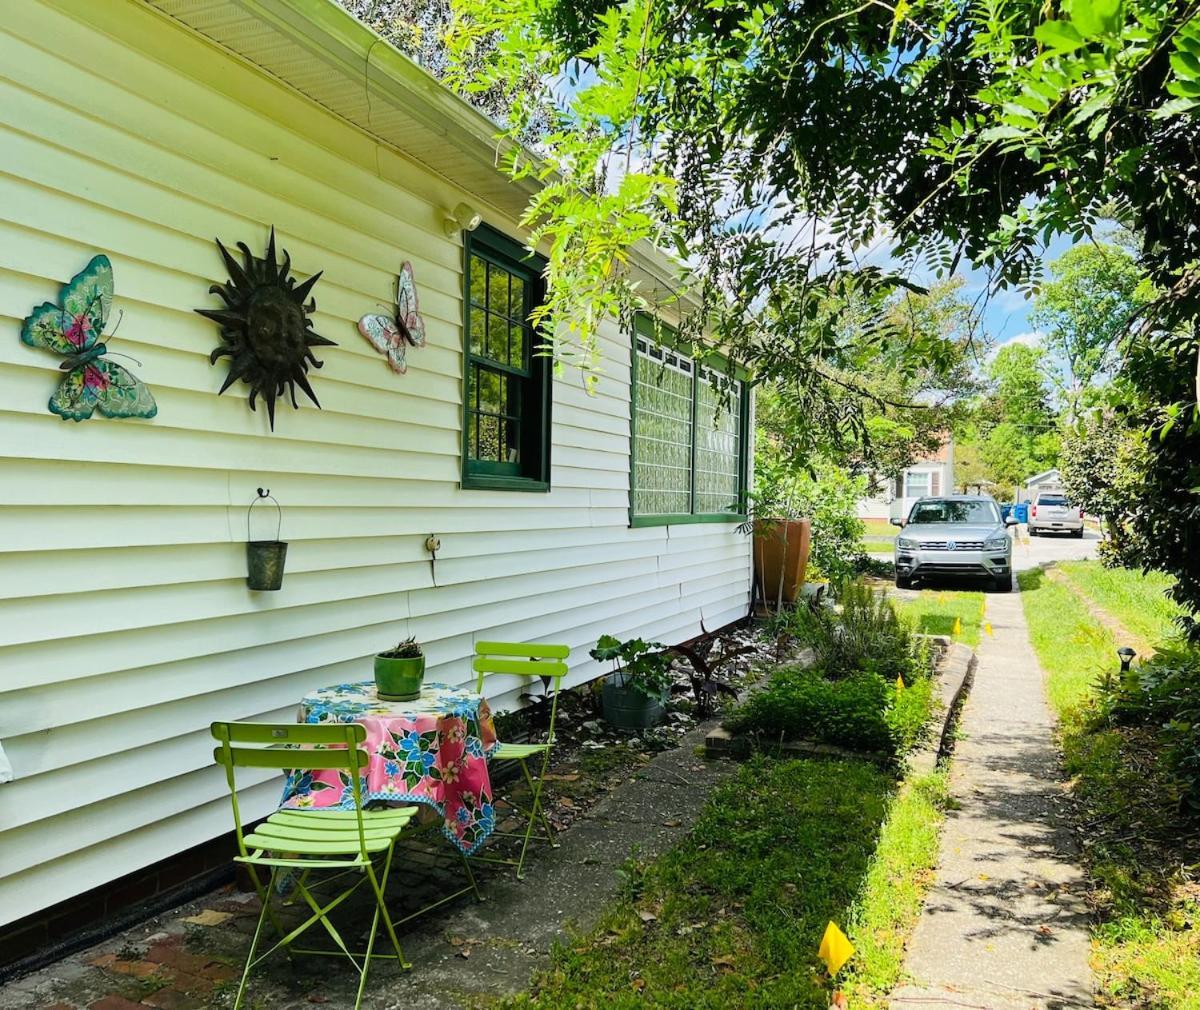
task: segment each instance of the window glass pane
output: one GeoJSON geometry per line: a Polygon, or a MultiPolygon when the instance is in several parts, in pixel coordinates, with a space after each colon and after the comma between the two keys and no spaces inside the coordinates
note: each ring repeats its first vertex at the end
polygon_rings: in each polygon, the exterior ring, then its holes
{"type": "Polygon", "coordinates": [[[475,305],[486,306],[487,278],[487,263],[477,256],[471,256],[470,261],[470,292],[471,300],[475,305]]]}
{"type": "Polygon", "coordinates": [[[472,307],[469,311],[470,329],[470,352],[477,356],[486,356],[486,314],[483,310],[472,307]]]}
{"type": "Polygon", "coordinates": [[[699,376],[696,429],[696,512],[700,514],[735,513],[739,511],[738,495],[740,481],[741,439],[741,383],[704,368],[699,376]]]}
{"type": "Polygon", "coordinates": [[[490,263],[488,279],[488,309],[493,312],[506,317],[509,315],[509,276],[508,272],[490,263]]]}
{"type": "Polygon", "coordinates": [[[919,497],[928,496],[931,492],[931,474],[927,471],[913,471],[905,474],[905,497],[919,497]]]}
{"type": "Polygon", "coordinates": [[[499,374],[490,370],[476,366],[476,370],[478,377],[478,409],[484,413],[498,414],[502,413],[503,403],[502,382],[499,374]]]}
{"type": "Polygon", "coordinates": [[[539,260],[530,258],[517,244],[484,226],[466,237],[466,264],[469,274],[464,340],[469,378],[464,405],[465,442],[464,483],[468,486],[486,486],[492,478],[548,480],[548,433],[543,431],[548,415],[549,384],[545,362],[531,357],[532,334],[526,320],[542,290],[538,282],[539,260]]]}
{"type": "Polygon", "coordinates": [[[649,345],[639,354],[637,365],[635,432],[634,513],[643,516],[688,514],[691,510],[692,362],[677,355],[664,355],[661,349],[649,345]]]}
{"type": "Polygon", "coordinates": [[[478,418],[479,437],[477,458],[481,460],[494,461],[499,461],[504,458],[501,452],[500,431],[500,418],[482,414],[478,418]]]}
{"type": "Polygon", "coordinates": [[[521,425],[520,419],[508,418],[506,422],[506,461],[510,463],[520,463],[521,425]]]}

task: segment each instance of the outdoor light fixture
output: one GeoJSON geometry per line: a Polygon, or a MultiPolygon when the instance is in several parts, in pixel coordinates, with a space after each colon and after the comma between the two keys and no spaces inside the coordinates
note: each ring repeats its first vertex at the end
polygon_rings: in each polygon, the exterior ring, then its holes
{"type": "Polygon", "coordinates": [[[1132,662],[1136,655],[1135,650],[1127,646],[1116,650],[1121,663],[1121,672],[1125,673],[1129,672],[1132,662]]]}
{"type": "Polygon", "coordinates": [[[474,231],[482,221],[482,214],[469,204],[464,202],[456,205],[445,218],[443,225],[447,237],[454,238],[464,231],[474,231]]]}

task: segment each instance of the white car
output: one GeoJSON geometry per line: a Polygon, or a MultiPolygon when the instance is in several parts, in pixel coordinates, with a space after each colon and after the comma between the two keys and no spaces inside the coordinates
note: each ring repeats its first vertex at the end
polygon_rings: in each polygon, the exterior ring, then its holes
{"type": "Polygon", "coordinates": [[[895,581],[897,588],[906,589],[916,580],[945,576],[984,577],[990,580],[997,591],[1008,592],[1012,587],[1012,541],[1007,528],[1018,523],[1014,517],[1002,518],[999,505],[989,496],[949,495],[922,498],[915,502],[906,520],[896,518],[891,521],[902,528],[896,538],[894,547],[895,581]]]}
{"type": "Polygon", "coordinates": [[[1084,519],[1082,510],[1077,506],[1072,506],[1063,491],[1040,491],[1029,507],[1028,528],[1031,537],[1051,532],[1068,532],[1076,538],[1082,538],[1084,530],[1084,519]]]}

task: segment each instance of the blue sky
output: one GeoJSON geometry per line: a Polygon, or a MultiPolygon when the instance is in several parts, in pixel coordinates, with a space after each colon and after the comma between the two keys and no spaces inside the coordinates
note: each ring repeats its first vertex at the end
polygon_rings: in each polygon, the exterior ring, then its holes
{"type": "MultiPolygon", "coordinates": [[[[1034,328],[1028,318],[1033,306],[1024,291],[1012,288],[993,293],[982,306],[984,327],[998,347],[1015,339],[1031,342],[1034,328]]],[[[1045,266],[1062,255],[1075,243],[1069,234],[1053,238],[1043,254],[1043,262],[1045,266]]],[[[970,269],[961,272],[967,281],[965,295],[973,300],[983,289],[986,284],[986,276],[982,270],[970,269]]]]}

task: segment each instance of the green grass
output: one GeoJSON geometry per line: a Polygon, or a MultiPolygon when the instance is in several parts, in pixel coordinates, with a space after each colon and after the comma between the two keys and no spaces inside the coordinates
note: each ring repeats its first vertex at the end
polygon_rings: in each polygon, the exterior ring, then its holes
{"type": "Polygon", "coordinates": [[[867,554],[884,555],[890,558],[894,552],[894,545],[890,542],[878,542],[866,541],[862,544],[862,548],[867,554]]]}
{"type": "Polygon", "coordinates": [[[923,590],[916,599],[904,600],[893,598],[898,614],[918,633],[949,636],[972,647],[980,644],[982,628],[981,612],[984,605],[984,594],[980,592],[966,592],[931,590],[923,590]],[[953,633],[956,619],[961,622],[959,634],[953,633]]]}
{"type": "Polygon", "coordinates": [[[1118,664],[1115,653],[1118,646],[1110,632],[1096,621],[1070,587],[1049,579],[1040,569],[1017,574],[1033,646],[1047,675],[1047,695],[1054,710],[1061,720],[1088,699],[1092,683],[1106,670],[1112,671],[1118,664]]]}
{"type": "Polygon", "coordinates": [[[1170,577],[1158,572],[1144,574],[1135,570],[1106,568],[1096,561],[1068,561],[1057,565],[1080,590],[1117,620],[1130,632],[1147,644],[1157,643],[1175,636],[1179,632],[1174,620],[1183,612],[1165,593],[1174,581],[1170,577]]]}
{"type": "Polygon", "coordinates": [[[891,525],[890,521],[886,519],[870,518],[861,520],[864,526],[865,534],[869,536],[885,536],[893,538],[899,531],[898,527],[891,525]]]}
{"type": "Polygon", "coordinates": [[[850,963],[848,987],[854,1006],[888,993],[901,979],[905,946],[921,912],[924,895],[933,877],[938,853],[939,830],[949,798],[944,774],[939,772],[920,776],[905,784],[892,802],[860,896],[856,902],[850,920],[850,934],[858,952],[850,963]]]}
{"type": "MultiPolygon", "coordinates": [[[[1019,574],[1023,602],[1034,648],[1048,676],[1047,694],[1060,719],[1059,734],[1066,768],[1087,829],[1086,866],[1094,884],[1098,921],[1093,933],[1094,960],[1102,992],[1110,999],[1152,1010],[1200,1010],[1200,891],[1179,868],[1199,861],[1194,827],[1180,822],[1176,808],[1167,799],[1170,793],[1152,729],[1108,726],[1096,718],[1091,688],[1099,672],[1117,665],[1111,633],[1097,623],[1070,587],[1047,579],[1039,570],[1019,574]]],[[[1126,599],[1142,590],[1126,589],[1126,599]]]]}
{"type": "Polygon", "coordinates": [[[759,1010],[826,1010],[832,985],[815,953],[829,920],[848,928],[859,952],[851,963],[849,982],[863,999],[881,994],[898,976],[904,941],[919,909],[920,893],[935,858],[941,786],[923,780],[897,792],[894,777],[864,761],[774,760],[759,757],[740,767],[734,778],[716,789],[684,843],[649,864],[629,863],[622,897],[605,911],[595,929],[556,948],[551,967],[537,978],[532,992],[504,1002],[504,1007],[549,1010],[629,1010],[651,1006],[668,1010],[716,1010],[752,1006],[759,1010]]]}

